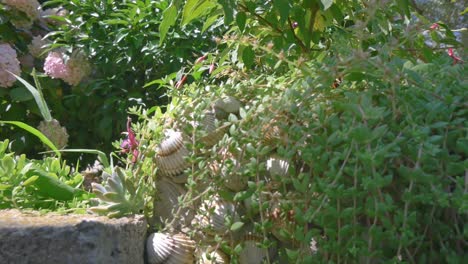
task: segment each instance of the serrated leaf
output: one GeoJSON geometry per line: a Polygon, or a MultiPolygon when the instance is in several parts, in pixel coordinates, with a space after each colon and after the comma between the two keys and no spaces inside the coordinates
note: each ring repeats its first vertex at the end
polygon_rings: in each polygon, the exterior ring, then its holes
{"type": "Polygon", "coordinates": [[[242,222],[236,222],[232,224],[230,228],[231,231],[236,231],[243,227],[244,223],[242,222]]]}

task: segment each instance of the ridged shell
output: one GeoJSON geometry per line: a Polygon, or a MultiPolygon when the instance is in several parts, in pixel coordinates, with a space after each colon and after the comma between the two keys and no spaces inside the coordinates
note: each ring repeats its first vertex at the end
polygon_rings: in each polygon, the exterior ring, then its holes
{"type": "Polygon", "coordinates": [[[200,139],[206,144],[206,146],[210,147],[214,145],[220,141],[223,137],[225,133],[225,129],[219,128],[217,128],[216,124],[216,120],[215,113],[212,111],[206,111],[205,110],[203,119],[201,123],[202,127],[202,128],[206,133],[207,134],[200,139]]]}
{"type": "Polygon", "coordinates": [[[230,228],[224,224],[227,216],[233,217],[233,222],[239,221],[239,216],[233,203],[226,201],[224,201],[217,197],[213,199],[204,201],[201,210],[201,214],[197,215],[196,217],[201,226],[205,228],[211,228],[214,233],[223,234],[230,228]]]}
{"type": "Polygon", "coordinates": [[[258,237],[252,236],[248,236],[244,238],[244,246],[242,250],[239,255],[239,263],[242,264],[259,264],[263,263],[269,253],[267,249],[261,248],[256,244],[261,241],[258,237]]]}
{"type": "Polygon", "coordinates": [[[184,146],[182,132],[176,131],[170,129],[165,131],[165,138],[162,140],[157,148],[157,154],[160,156],[166,156],[171,154],[176,151],[183,146],[184,146]]]}
{"type": "Polygon", "coordinates": [[[226,264],[230,263],[229,257],[224,253],[220,250],[206,249],[204,251],[203,249],[199,258],[199,264],[226,264]]]}
{"type": "Polygon", "coordinates": [[[172,236],[167,234],[161,233],[153,233],[148,237],[146,245],[148,264],[190,264],[194,263],[195,242],[191,240],[183,234],[177,234],[172,236]]]}
{"type": "Polygon", "coordinates": [[[217,108],[222,110],[229,114],[230,113],[237,113],[239,110],[241,106],[241,103],[235,98],[231,96],[226,96],[215,101],[214,104],[214,108],[217,108]]]}
{"type": "Polygon", "coordinates": [[[266,169],[268,173],[268,175],[266,179],[268,183],[268,187],[271,189],[278,189],[280,186],[283,181],[285,180],[280,178],[287,176],[289,171],[289,162],[285,160],[278,157],[271,157],[267,160],[266,165],[266,169]]]}
{"type": "Polygon", "coordinates": [[[229,159],[225,160],[225,164],[222,164],[220,169],[219,171],[220,175],[224,180],[224,185],[229,189],[236,192],[244,190],[247,186],[247,178],[242,175],[239,171],[241,166],[237,159],[233,158],[227,158],[229,159]],[[228,163],[232,163],[230,164],[228,166],[228,163]]]}
{"type": "Polygon", "coordinates": [[[183,140],[182,133],[171,130],[167,130],[166,133],[166,137],[160,144],[157,149],[156,162],[160,173],[164,176],[174,176],[180,174],[188,167],[189,167],[189,163],[185,159],[189,154],[188,149],[184,146],[183,140]]]}
{"type": "MultiPolygon", "coordinates": [[[[154,216],[156,220],[160,223],[169,222],[173,220],[175,215],[179,208],[178,198],[186,194],[186,191],[180,186],[172,182],[166,178],[162,178],[156,182],[157,187],[157,191],[156,195],[157,197],[154,202],[154,216]]],[[[189,207],[181,209],[178,220],[175,223],[174,227],[184,226],[188,226],[193,218],[194,214],[193,209],[189,207]]]]}

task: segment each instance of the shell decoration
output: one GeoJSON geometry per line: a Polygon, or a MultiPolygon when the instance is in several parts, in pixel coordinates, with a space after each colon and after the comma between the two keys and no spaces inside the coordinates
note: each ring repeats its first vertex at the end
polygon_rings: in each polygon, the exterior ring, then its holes
{"type": "Polygon", "coordinates": [[[198,263],[201,264],[226,264],[230,263],[229,257],[223,252],[218,249],[208,248],[200,251],[202,252],[201,253],[198,259],[198,263]]]}
{"type": "Polygon", "coordinates": [[[217,127],[217,122],[214,111],[206,111],[205,110],[203,119],[201,122],[201,126],[203,130],[206,134],[200,139],[207,145],[205,146],[210,147],[214,145],[220,141],[223,137],[225,133],[225,129],[217,127]]]}
{"type": "Polygon", "coordinates": [[[225,119],[230,113],[234,114],[238,112],[241,106],[241,103],[235,98],[231,96],[226,96],[219,99],[214,102],[213,107],[215,110],[216,117],[220,119],[225,119]]]}
{"type": "Polygon", "coordinates": [[[262,240],[258,237],[253,235],[248,235],[244,237],[244,246],[242,250],[239,255],[239,263],[242,264],[260,264],[264,262],[266,260],[269,253],[267,249],[261,248],[256,244],[262,240]]]}
{"type": "Polygon", "coordinates": [[[185,195],[186,191],[180,186],[174,183],[166,178],[162,178],[156,182],[157,190],[157,198],[154,202],[154,216],[157,222],[162,223],[173,220],[177,216],[179,220],[175,223],[175,227],[185,226],[189,225],[195,215],[191,207],[185,207],[180,210],[179,215],[175,215],[178,210],[180,206],[178,200],[179,197],[185,195]]]}
{"type": "Polygon", "coordinates": [[[184,159],[190,154],[183,142],[183,138],[182,133],[177,131],[171,130],[166,130],[166,138],[162,140],[160,144],[157,149],[156,162],[160,173],[164,176],[175,176],[181,174],[185,169],[189,167],[189,163],[184,159]]]}
{"type": "Polygon", "coordinates": [[[224,201],[218,197],[213,198],[215,199],[203,201],[202,205],[201,212],[195,217],[200,225],[204,228],[210,228],[214,233],[223,235],[226,231],[230,228],[224,224],[227,217],[233,217],[233,222],[239,221],[239,215],[233,203],[226,201],[224,201]]]}
{"type": "Polygon", "coordinates": [[[191,240],[186,236],[182,234],[171,235],[163,233],[152,233],[148,238],[146,244],[148,264],[190,264],[194,263],[195,259],[194,255],[195,249],[195,242],[191,240]]]}

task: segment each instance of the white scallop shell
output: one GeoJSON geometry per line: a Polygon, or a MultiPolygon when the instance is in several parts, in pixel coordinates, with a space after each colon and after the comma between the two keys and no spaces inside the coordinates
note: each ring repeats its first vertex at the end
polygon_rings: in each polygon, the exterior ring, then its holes
{"type": "Polygon", "coordinates": [[[218,249],[217,250],[210,248],[202,250],[198,263],[201,264],[226,264],[230,263],[229,258],[225,253],[218,249]]]}
{"type": "Polygon", "coordinates": [[[220,141],[223,137],[225,133],[225,129],[221,128],[217,128],[215,113],[212,111],[205,111],[204,114],[203,121],[202,119],[201,126],[202,128],[206,133],[207,134],[200,139],[206,144],[206,146],[210,147],[214,145],[220,141]]]}
{"type": "Polygon", "coordinates": [[[200,214],[196,216],[197,220],[203,228],[209,228],[215,233],[219,234],[223,234],[230,228],[224,224],[227,216],[233,217],[233,222],[239,221],[239,216],[236,210],[235,206],[232,202],[224,201],[218,197],[214,197],[216,198],[210,200],[206,200],[202,203],[202,207],[200,211],[200,214]]]}
{"type": "Polygon", "coordinates": [[[183,234],[177,234],[172,236],[167,234],[161,233],[153,233],[148,237],[146,245],[148,264],[190,264],[194,263],[194,258],[195,242],[191,240],[183,234]]]}
{"type": "Polygon", "coordinates": [[[189,154],[189,150],[184,146],[183,140],[182,133],[171,130],[167,130],[166,133],[166,137],[160,144],[157,149],[157,153],[155,160],[160,172],[163,176],[174,176],[182,173],[190,164],[186,160],[186,158],[189,154]]]}
{"type": "Polygon", "coordinates": [[[220,175],[224,180],[224,185],[229,189],[236,192],[244,190],[247,186],[247,178],[242,175],[239,171],[241,166],[237,159],[231,158],[227,160],[232,163],[232,167],[230,172],[227,164],[223,164],[220,170],[220,175]]]}
{"type": "Polygon", "coordinates": [[[174,225],[176,227],[189,225],[194,216],[193,208],[187,207],[181,209],[178,215],[175,214],[179,209],[180,206],[178,201],[179,197],[180,197],[186,194],[186,191],[180,186],[172,182],[166,178],[162,178],[157,181],[156,186],[157,189],[156,198],[154,202],[154,217],[158,223],[170,222],[175,218],[173,217],[178,217],[174,225]]]}
{"type": "Polygon", "coordinates": [[[166,156],[171,154],[180,148],[184,145],[182,132],[178,131],[175,131],[171,129],[167,129],[169,130],[164,131],[166,137],[162,140],[157,148],[157,154],[161,156],[166,156]]]}
{"type": "Polygon", "coordinates": [[[245,238],[244,242],[244,246],[242,250],[239,255],[239,263],[242,264],[258,264],[262,263],[267,259],[267,255],[269,254],[268,250],[257,246],[259,239],[255,237],[250,237],[250,236],[245,238]]]}
{"type": "Polygon", "coordinates": [[[271,176],[285,176],[288,174],[289,168],[289,162],[286,160],[276,157],[271,157],[266,161],[266,166],[267,170],[271,176]]]}
{"type": "Polygon", "coordinates": [[[234,113],[238,112],[241,106],[241,103],[235,98],[231,96],[226,96],[219,99],[214,102],[214,108],[217,108],[222,110],[228,113],[234,113]]]}

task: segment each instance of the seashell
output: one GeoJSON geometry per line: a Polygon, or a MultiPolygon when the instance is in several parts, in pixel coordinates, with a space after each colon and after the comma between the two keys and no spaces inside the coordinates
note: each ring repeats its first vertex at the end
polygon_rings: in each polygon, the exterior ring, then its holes
{"type": "Polygon", "coordinates": [[[173,223],[175,227],[185,226],[189,225],[194,216],[194,212],[192,208],[189,207],[181,208],[179,213],[177,216],[176,213],[180,207],[178,200],[179,197],[185,195],[186,191],[180,186],[172,182],[166,178],[162,178],[156,182],[157,191],[156,195],[157,197],[154,201],[154,207],[153,211],[155,220],[160,223],[169,222],[174,220],[174,217],[178,217],[177,222],[173,223]]]}
{"type": "Polygon", "coordinates": [[[186,173],[182,173],[171,177],[171,180],[176,183],[183,184],[181,183],[186,183],[188,178],[188,175],[186,173]]]}
{"type": "Polygon", "coordinates": [[[242,264],[258,264],[262,263],[266,260],[269,253],[267,249],[257,246],[257,243],[261,241],[261,238],[256,236],[250,235],[249,235],[245,237],[243,242],[244,246],[242,250],[239,255],[239,263],[242,264]]]}
{"type": "Polygon", "coordinates": [[[216,109],[220,109],[228,114],[231,113],[237,113],[239,110],[241,106],[241,103],[235,98],[231,96],[225,96],[215,101],[213,107],[216,109]]]}
{"type": "Polygon", "coordinates": [[[272,189],[277,189],[281,186],[281,182],[285,182],[281,178],[288,175],[290,165],[288,161],[280,158],[279,157],[275,157],[273,156],[268,159],[266,163],[266,169],[269,175],[269,177],[265,177],[268,183],[268,186],[272,189]]]}
{"type": "Polygon", "coordinates": [[[185,159],[189,154],[188,150],[183,143],[182,132],[176,132],[172,130],[168,130],[166,133],[166,137],[160,144],[157,149],[157,153],[155,160],[160,172],[164,176],[174,176],[182,173],[190,165],[185,159]]]}
{"type": "Polygon", "coordinates": [[[201,126],[202,128],[206,133],[207,134],[200,139],[206,144],[206,146],[210,147],[214,145],[220,141],[223,137],[225,133],[225,129],[221,128],[217,128],[216,121],[215,113],[212,111],[206,111],[205,110],[203,119],[201,122],[201,126]]]}
{"type": "Polygon", "coordinates": [[[173,129],[169,129],[165,131],[165,138],[162,140],[157,148],[157,151],[158,155],[163,156],[167,156],[171,154],[179,149],[184,145],[183,140],[182,132],[171,130],[173,129]]]}
{"type": "Polygon", "coordinates": [[[148,264],[192,264],[195,260],[194,256],[195,246],[195,242],[191,240],[183,234],[170,235],[162,233],[152,233],[148,238],[146,244],[148,264]]]}
{"type": "Polygon", "coordinates": [[[225,165],[224,163],[220,170],[220,175],[224,180],[224,185],[229,189],[237,192],[243,190],[247,187],[247,178],[243,177],[243,175],[237,171],[241,170],[240,169],[240,163],[236,160],[238,159],[231,158],[226,161],[233,163],[232,164],[233,168],[229,173],[229,168],[225,160],[225,165]]]}
{"type": "Polygon", "coordinates": [[[219,249],[208,248],[203,250],[202,250],[198,263],[201,264],[226,264],[230,263],[229,257],[219,249]]]}
{"type": "Polygon", "coordinates": [[[219,234],[223,234],[228,231],[229,227],[225,225],[226,217],[233,217],[233,222],[237,222],[240,219],[234,204],[230,202],[221,200],[218,196],[210,200],[206,200],[202,203],[201,214],[196,215],[196,219],[203,228],[209,228],[215,233],[219,234]]]}

